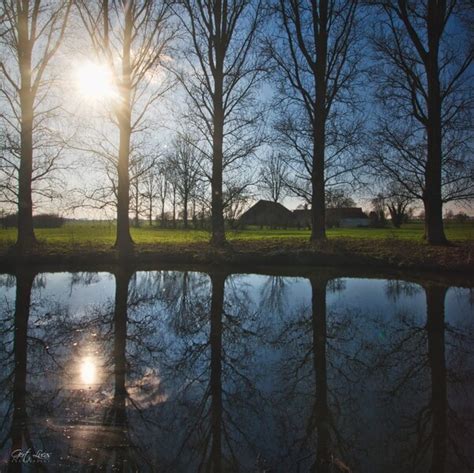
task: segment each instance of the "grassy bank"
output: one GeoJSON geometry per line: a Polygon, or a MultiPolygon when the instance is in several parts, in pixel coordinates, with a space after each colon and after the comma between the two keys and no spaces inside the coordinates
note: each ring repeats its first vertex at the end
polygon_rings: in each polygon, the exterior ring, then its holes
{"type": "MultiPolygon", "coordinates": [[[[309,232],[301,230],[271,230],[249,229],[239,232],[228,232],[229,246],[223,250],[214,250],[208,244],[209,234],[204,231],[163,230],[149,227],[137,228],[132,231],[136,244],[134,252],[128,259],[131,264],[144,265],[164,263],[179,264],[225,264],[237,266],[275,265],[286,266],[327,266],[377,268],[456,272],[472,278],[474,263],[474,224],[448,225],[446,231],[453,244],[445,247],[430,247],[422,241],[423,229],[420,224],[410,224],[401,229],[332,229],[328,231],[328,240],[313,246],[308,242],[309,232]]],[[[41,244],[28,254],[25,262],[40,265],[50,265],[113,264],[118,262],[118,254],[112,247],[115,229],[112,225],[92,224],[69,224],[59,229],[46,229],[36,231],[41,244]]],[[[18,257],[11,248],[16,235],[11,229],[0,231],[0,264],[6,269],[14,268],[18,263],[18,257]]]]}
{"type": "MultiPolygon", "coordinates": [[[[47,244],[100,246],[113,244],[115,237],[115,225],[111,223],[94,223],[69,223],[60,228],[36,230],[37,238],[43,243],[47,244]]],[[[399,229],[390,227],[384,228],[338,228],[328,229],[327,233],[329,239],[343,238],[377,240],[409,240],[415,242],[422,242],[423,232],[423,225],[419,223],[410,223],[399,229]]],[[[144,226],[131,229],[133,240],[138,244],[177,244],[204,243],[209,240],[209,232],[201,230],[186,230],[162,229],[155,227],[144,226]]],[[[286,229],[279,230],[252,228],[239,231],[228,230],[227,236],[230,242],[271,240],[304,241],[309,240],[310,230],[286,229]]],[[[449,240],[456,241],[474,241],[474,222],[464,224],[446,223],[446,233],[449,240]]],[[[16,236],[16,229],[0,230],[0,245],[4,248],[14,243],[16,236]]]]}

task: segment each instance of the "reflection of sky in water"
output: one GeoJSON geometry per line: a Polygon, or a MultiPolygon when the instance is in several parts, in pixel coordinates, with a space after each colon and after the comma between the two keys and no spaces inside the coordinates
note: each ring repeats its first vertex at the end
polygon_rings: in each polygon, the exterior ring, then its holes
{"type": "MultiPolygon", "coordinates": [[[[335,306],[339,310],[357,307],[359,313],[377,313],[384,318],[391,317],[395,313],[405,309],[414,314],[424,315],[426,303],[424,293],[419,285],[411,284],[415,289],[412,294],[401,293],[398,297],[394,298],[387,295],[387,280],[376,279],[341,278],[343,289],[334,291],[329,287],[327,298],[328,305],[335,306]]],[[[47,273],[37,276],[33,291],[35,297],[50,299],[66,305],[71,313],[82,313],[90,305],[99,306],[110,301],[114,297],[115,281],[112,274],[104,272],[99,273],[76,273],[76,278],[70,273],[47,273]],[[39,278],[42,283],[36,284],[39,278]]],[[[302,277],[283,277],[284,297],[283,304],[286,309],[309,306],[311,302],[311,287],[309,281],[302,277]]],[[[461,288],[449,288],[445,300],[447,321],[463,321],[471,311],[469,303],[469,289],[461,288]]],[[[258,305],[260,298],[268,292],[269,281],[272,276],[246,274],[233,276],[247,291],[253,302],[258,305]]],[[[0,298],[10,304],[15,302],[15,286],[9,287],[2,285],[0,289],[0,298]]],[[[141,283],[149,276],[149,272],[137,272],[137,284],[141,283]]],[[[150,290],[155,283],[151,282],[150,290]]]]}
{"type": "MultiPolygon", "coordinates": [[[[385,442],[389,431],[400,427],[402,417],[417,411],[429,399],[430,383],[429,369],[408,379],[408,391],[404,392],[389,405],[380,402],[380,392],[393,386],[408,366],[424,366],[427,354],[425,291],[419,285],[381,279],[343,278],[327,284],[327,365],[330,403],[342,401],[333,412],[333,420],[342,426],[343,432],[356,436],[359,449],[382,452],[388,448],[385,442]],[[409,351],[391,360],[392,365],[381,376],[378,371],[367,375],[378,355],[386,355],[406,333],[409,351]],[[352,397],[348,408],[345,402],[346,396],[352,397]]],[[[295,425],[286,434],[290,443],[295,440],[313,406],[310,399],[315,391],[311,355],[300,373],[299,392],[281,404],[284,396],[291,391],[291,370],[305,352],[312,349],[311,312],[312,292],[310,280],[300,277],[280,277],[244,274],[227,277],[225,288],[225,327],[221,336],[226,358],[222,368],[223,402],[228,410],[268,456],[277,455],[284,446],[279,444],[281,431],[280,416],[288,416],[295,425]],[[247,411],[241,397],[248,391],[255,407],[247,411]],[[256,397],[249,386],[252,382],[260,394],[256,397]]],[[[208,385],[210,349],[207,345],[209,332],[210,277],[205,274],[165,271],[137,272],[130,280],[126,354],[128,371],[126,379],[128,392],[133,400],[149,416],[158,416],[155,426],[166,425],[169,430],[156,436],[156,442],[162,442],[162,451],[176,449],[171,432],[180,426],[180,416],[190,414],[180,410],[188,402],[198,404],[208,385]],[[192,353],[201,345],[206,348],[194,359],[192,353]]],[[[72,322],[70,327],[54,327],[59,335],[51,338],[54,363],[41,350],[34,352],[47,359],[47,374],[41,376],[42,365],[35,359],[31,376],[38,392],[59,389],[57,423],[66,422],[59,416],[80,415],[73,423],[88,423],[87,415],[102,416],[104,406],[112,402],[114,377],[113,366],[113,304],[115,293],[115,276],[105,273],[45,273],[36,278],[32,295],[35,306],[31,324],[46,317],[45,331],[40,325],[32,327],[31,333],[39,337],[48,336],[48,305],[58,305],[59,315],[72,322]],[[76,406],[71,414],[60,409],[69,402],[76,406]],[[82,325],[89,318],[93,323],[82,325]]],[[[450,288],[445,298],[445,314],[448,324],[472,336],[473,322],[470,289],[450,288]]],[[[446,331],[446,357],[448,369],[459,364],[457,343],[462,343],[446,331]]],[[[386,464],[384,455],[372,455],[370,464],[361,459],[364,471],[381,471],[386,464]]],[[[472,405],[455,391],[449,393],[451,407],[472,411],[472,405]]],[[[14,308],[15,287],[0,286],[0,298],[14,308]]],[[[463,367],[473,369],[472,357],[460,360],[463,367]]],[[[144,441],[154,437],[147,434],[144,441]]]]}
{"type": "Polygon", "coordinates": [[[114,296],[115,284],[114,277],[108,273],[102,272],[100,273],[45,273],[37,276],[35,283],[40,279],[41,283],[35,285],[36,287],[33,292],[35,297],[53,300],[66,306],[71,314],[81,315],[91,306],[99,306],[109,301],[114,296]]]}
{"type": "Polygon", "coordinates": [[[5,275],[0,275],[0,307],[5,306],[11,307],[15,302],[15,292],[16,288],[15,277],[11,275],[5,275]]]}

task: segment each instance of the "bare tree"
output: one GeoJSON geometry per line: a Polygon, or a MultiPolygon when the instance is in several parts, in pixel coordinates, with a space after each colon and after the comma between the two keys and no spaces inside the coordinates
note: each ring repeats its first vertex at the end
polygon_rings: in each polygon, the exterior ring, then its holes
{"type": "Polygon", "coordinates": [[[155,163],[146,173],[143,179],[142,186],[142,190],[141,194],[145,202],[146,211],[148,216],[149,225],[152,226],[153,222],[153,215],[154,205],[156,201],[160,195],[160,181],[159,166],[155,163]]]}
{"type": "Polygon", "coordinates": [[[194,196],[198,186],[203,179],[202,166],[202,156],[196,147],[191,136],[185,133],[177,136],[174,143],[172,153],[168,159],[167,165],[169,170],[173,175],[175,186],[183,208],[183,220],[184,228],[188,229],[189,205],[194,196]]]}
{"type": "MultiPolygon", "coordinates": [[[[426,193],[426,184],[425,175],[427,162],[426,143],[426,135],[410,124],[401,123],[397,126],[393,120],[384,124],[383,119],[379,127],[373,134],[369,151],[366,161],[370,169],[369,174],[384,187],[387,181],[396,183],[406,197],[424,202],[426,193]]],[[[474,164],[468,133],[464,137],[458,136],[463,134],[445,127],[442,162],[441,185],[442,204],[450,202],[470,203],[474,196],[474,164]]]]}
{"type": "Polygon", "coordinates": [[[227,181],[224,193],[224,214],[225,218],[229,223],[231,228],[235,227],[238,220],[247,206],[252,196],[247,189],[253,184],[245,177],[240,181],[227,181]]]}
{"type": "MultiPolygon", "coordinates": [[[[66,142],[61,133],[50,127],[50,122],[55,119],[52,114],[44,114],[42,124],[34,126],[34,157],[32,166],[31,189],[33,210],[39,206],[51,204],[54,200],[62,198],[62,190],[64,183],[61,177],[61,172],[64,168],[61,159],[66,148],[66,142]]],[[[20,142],[9,132],[7,125],[0,133],[0,203],[5,211],[17,213],[19,198],[19,171],[21,163],[21,153],[20,142]]]]}
{"type": "Polygon", "coordinates": [[[373,224],[384,226],[386,222],[385,214],[386,210],[386,199],[385,195],[380,191],[375,197],[371,199],[372,208],[374,209],[370,213],[371,217],[373,220],[373,224]]]}
{"type": "Polygon", "coordinates": [[[357,71],[358,60],[354,47],[357,43],[355,33],[357,0],[324,0],[308,2],[297,0],[275,0],[272,5],[275,17],[280,25],[277,32],[268,39],[266,48],[277,68],[277,80],[284,103],[284,118],[279,121],[277,128],[282,140],[295,156],[293,163],[293,181],[290,186],[294,193],[310,201],[312,212],[312,223],[311,242],[325,238],[325,189],[328,178],[326,171],[330,160],[334,163],[332,178],[336,179],[349,171],[346,164],[355,134],[355,123],[353,115],[350,122],[345,119],[350,105],[354,103],[350,88],[357,71]]]}
{"type": "Polygon", "coordinates": [[[163,65],[169,45],[176,31],[170,27],[170,10],[167,2],[159,2],[148,0],[137,0],[110,2],[106,0],[102,2],[91,2],[80,0],[78,4],[78,10],[91,40],[94,51],[99,61],[104,61],[114,73],[118,97],[113,106],[112,120],[119,132],[118,157],[116,161],[117,185],[116,189],[117,201],[117,232],[115,245],[121,253],[127,253],[133,246],[129,225],[130,181],[130,158],[133,134],[143,131],[145,117],[151,106],[170,88],[170,83],[162,79],[157,86],[158,68],[163,65]]]}
{"type": "Polygon", "coordinates": [[[457,22],[455,17],[472,14],[472,5],[454,0],[443,1],[425,0],[416,2],[405,0],[392,1],[374,1],[368,2],[378,7],[383,18],[373,39],[379,67],[373,68],[379,85],[378,96],[383,108],[383,116],[379,136],[385,143],[385,148],[380,147],[376,156],[379,166],[411,193],[422,199],[425,209],[425,237],[430,244],[446,244],[442,218],[442,204],[447,198],[443,186],[460,198],[473,197],[472,179],[473,175],[472,151],[466,150],[469,145],[469,127],[472,105],[472,73],[473,49],[462,35],[462,22],[457,22]],[[455,21],[458,25],[456,34],[450,30],[455,21]],[[464,167],[466,156],[471,162],[464,167]],[[387,160],[383,156],[388,151],[387,160]]]}
{"type": "Polygon", "coordinates": [[[412,195],[406,193],[405,189],[395,182],[392,182],[387,188],[385,194],[385,200],[393,225],[397,228],[401,227],[402,223],[406,223],[410,210],[409,205],[413,203],[414,199],[412,195]]]}
{"type": "Polygon", "coordinates": [[[272,202],[278,202],[285,197],[287,189],[286,185],[288,174],[288,167],[282,156],[280,154],[272,153],[265,159],[260,171],[260,187],[265,197],[269,197],[272,202]]]}
{"type": "Polygon", "coordinates": [[[163,227],[165,223],[165,206],[166,202],[169,192],[169,182],[167,176],[162,170],[157,177],[158,195],[160,203],[160,226],[163,227]]]}
{"type": "MultiPolygon", "coordinates": [[[[6,126],[11,144],[7,149],[12,157],[19,157],[19,165],[11,162],[6,164],[13,165],[13,181],[18,183],[17,199],[18,211],[18,233],[16,246],[21,253],[36,243],[33,225],[33,211],[32,186],[34,170],[38,171],[34,158],[38,142],[35,135],[45,118],[52,111],[45,100],[51,86],[51,82],[47,72],[53,58],[62,44],[72,2],[65,0],[59,0],[51,3],[39,0],[25,0],[21,1],[5,0],[0,7],[0,17],[2,21],[0,29],[0,42],[2,46],[2,56],[0,62],[0,71],[2,79],[0,93],[10,109],[10,113],[2,112],[2,120],[6,126]],[[14,177],[17,172],[19,178],[14,177]]],[[[49,171],[48,166],[36,175],[36,180],[49,171]]],[[[8,154],[2,151],[2,167],[8,159],[8,154]]]]}
{"type": "Polygon", "coordinates": [[[156,191],[156,185],[155,185],[157,170],[160,163],[160,156],[156,154],[148,154],[138,155],[137,157],[130,160],[130,167],[131,201],[134,214],[134,225],[138,228],[140,221],[140,215],[146,210],[148,214],[149,221],[151,226],[152,217],[153,201],[156,191]]]}
{"type": "Polygon", "coordinates": [[[348,194],[346,190],[338,188],[333,190],[327,189],[326,192],[326,207],[330,208],[355,207],[356,203],[348,194]]]}
{"type": "Polygon", "coordinates": [[[183,8],[176,10],[189,37],[191,45],[186,51],[182,63],[186,65],[186,69],[176,67],[175,72],[187,93],[191,103],[189,118],[201,136],[200,149],[210,162],[210,170],[207,174],[211,184],[212,231],[211,244],[219,247],[225,243],[225,233],[223,209],[223,187],[224,173],[230,171],[240,159],[252,154],[261,141],[253,132],[260,119],[253,95],[260,75],[261,59],[254,48],[262,9],[262,0],[237,0],[230,2],[223,0],[183,0],[178,2],[183,8]]]}

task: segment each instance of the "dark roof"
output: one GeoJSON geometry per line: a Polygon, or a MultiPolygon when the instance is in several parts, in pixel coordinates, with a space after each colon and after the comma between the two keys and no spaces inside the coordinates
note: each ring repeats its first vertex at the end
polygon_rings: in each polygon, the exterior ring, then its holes
{"type": "MultiPolygon", "coordinates": [[[[311,209],[296,209],[292,211],[289,210],[281,204],[265,200],[260,200],[251,207],[242,215],[240,220],[243,224],[254,225],[284,225],[293,224],[291,225],[301,224],[308,225],[311,221],[311,209]]],[[[367,216],[360,207],[342,207],[340,208],[332,208],[326,209],[326,218],[339,220],[344,219],[367,219],[367,216]]]]}
{"type": "Polygon", "coordinates": [[[242,215],[240,220],[245,224],[266,225],[288,224],[292,218],[292,212],[282,205],[282,204],[264,200],[260,200],[250,208],[242,215]]]}

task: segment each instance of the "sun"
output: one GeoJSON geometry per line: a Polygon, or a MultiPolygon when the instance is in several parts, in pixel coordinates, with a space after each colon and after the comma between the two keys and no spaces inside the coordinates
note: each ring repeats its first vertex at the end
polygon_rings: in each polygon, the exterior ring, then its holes
{"type": "Polygon", "coordinates": [[[112,72],[107,65],[91,61],[87,61],[77,65],[74,70],[74,83],[80,95],[90,103],[105,101],[110,101],[118,97],[117,91],[112,72]]]}

